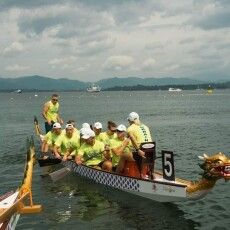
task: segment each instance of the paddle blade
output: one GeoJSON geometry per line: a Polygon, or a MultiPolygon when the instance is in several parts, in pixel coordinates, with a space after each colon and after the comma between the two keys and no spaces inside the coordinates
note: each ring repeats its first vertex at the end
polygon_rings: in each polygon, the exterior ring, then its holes
{"type": "Polygon", "coordinates": [[[61,163],[62,160],[61,159],[53,158],[49,158],[45,159],[39,158],[41,159],[38,159],[39,166],[41,167],[53,165],[61,163]]]}
{"type": "Polygon", "coordinates": [[[39,125],[38,120],[36,116],[34,116],[34,119],[35,131],[38,136],[41,134],[41,130],[39,125]]]}
{"type": "Polygon", "coordinates": [[[54,180],[54,182],[64,177],[68,174],[69,174],[71,170],[69,169],[71,168],[65,167],[61,169],[56,171],[49,174],[53,182],[54,180]]]}

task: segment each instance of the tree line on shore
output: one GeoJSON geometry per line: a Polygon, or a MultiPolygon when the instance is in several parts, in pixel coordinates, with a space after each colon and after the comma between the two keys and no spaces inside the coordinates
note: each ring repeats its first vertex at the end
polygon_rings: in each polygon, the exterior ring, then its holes
{"type": "MultiPolygon", "coordinates": [[[[104,91],[138,91],[157,90],[167,90],[170,88],[179,88],[183,90],[197,90],[201,89],[206,90],[211,87],[211,88],[216,89],[229,89],[230,87],[230,80],[229,82],[219,83],[213,83],[209,84],[209,83],[200,84],[176,85],[162,85],[146,86],[142,85],[130,86],[117,86],[109,88],[107,88],[101,89],[104,91]]],[[[49,92],[58,91],[67,92],[76,91],[86,91],[84,90],[54,90],[56,89],[48,90],[28,89],[20,89],[24,92],[44,92],[51,91],[49,92]]],[[[0,92],[13,92],[17,90],[18,89],[8,89],[4,90],[0,90],[0,92]]]]}

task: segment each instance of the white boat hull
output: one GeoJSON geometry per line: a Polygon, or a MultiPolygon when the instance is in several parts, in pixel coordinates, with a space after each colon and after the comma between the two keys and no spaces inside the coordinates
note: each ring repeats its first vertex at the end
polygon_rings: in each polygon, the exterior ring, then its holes
{"type": "Polygon", "coordinates": [[[111,173],[81,165],[77,165],[76,163],[71,161],[62,163],[66,166],[72,171],[84,177],[86,177],[96,182],[97,183],[112,187],[117,189],[137,195],[143,197],[153,200],[161,202],[170,202],[181,201],[187,199],[186,194],[186,185],[173,181],[167,181],[162,178],[158,178],[153,180],[141,179],[132,177],[124,176],[119,175],[114,173],[111,173]]]}
{"type": "MultiPolygon", "coordinates": [[[[15,229],[17,223],[20,216],[20,214],[15,213],[17,214],[12,215],[10,219],[11,220],[6,221],[2,223],[0,223],[0,229],[3,230],[1,229],[7,230],[11,230],[15,229]]],[[[19,191],[18,193],[18,191],[0,201],[0,210],[2,209],[6,209],[11,207],[17,199],[19,191]]]]}

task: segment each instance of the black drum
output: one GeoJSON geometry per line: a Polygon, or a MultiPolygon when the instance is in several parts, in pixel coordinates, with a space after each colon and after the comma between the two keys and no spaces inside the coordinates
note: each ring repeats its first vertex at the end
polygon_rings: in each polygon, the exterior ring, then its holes
{"type": "Polygon", "coordinates": [[[140,150],[144,151],[145,153],[145,158],[146,156],[145,162],[148,163],[153,163],[155,159],[156,155],[156,146],[155,142],[144,142],[146,143],[142,143],[140,146],[140,150]]]}
{"type": "Polygon", "coordinates": [[[133,152],[133,158],[134,158],[136,162],[141,175],[143,174],[142,170],[144,165],[147,166],[148,170],[147,174],[151,177],[152,177],[152,173],[154,172],[154,164],[156,156],[156,146],[155,142],[145,142],[140,145],[140,150],[144,151],[145,153],[145,158],[139,156],[137,151],[133,152]]]}

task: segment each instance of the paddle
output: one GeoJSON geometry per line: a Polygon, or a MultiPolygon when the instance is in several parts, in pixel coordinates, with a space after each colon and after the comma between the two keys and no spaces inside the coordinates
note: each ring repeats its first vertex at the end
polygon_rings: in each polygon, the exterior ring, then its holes
{"type": "MultiPolygon", "coordinates": [[[[60,169],[49,174],[50,178],[51,176],[52,181],[56,182],[58,180],[64,177],[69,174],[71,170],[70,168],[66,166],[67,167],[64,167],[60,169]]],[[[93,158],[99,155],[100,154],[101,154],[105,151],[103,151],[99,153],[94,153],[92,156],[88,157],[85,161],[91,160],[93,158]]],[[[60,158],[59,160],[61,161],[60,158]]]]}
{"type": "Polygon", "coordinates": [[[39,125],[38,120],[36,116],[34,116],[34,120],[35,130],[36,133],[39,137],[42,142],[44,139],[44,135],[41,134],[41,129],[39,125]]]}
{"type": "Polygon", "coordinates": [[[39,166],[42,167],[49,166],[61,163],[62,161],[61,159],[55,158],[49,158],[45,159],[39,158],[41,159],[38,159],[39,166]]]}
{"type": "Polygon", "coordinates": [[[49,174],[49,175],[51,178],[53,182],[55,182],[60,179],[64,177],[71,172],[71,169],[68,167],[64,167],[60,169],[49,174]]]}

